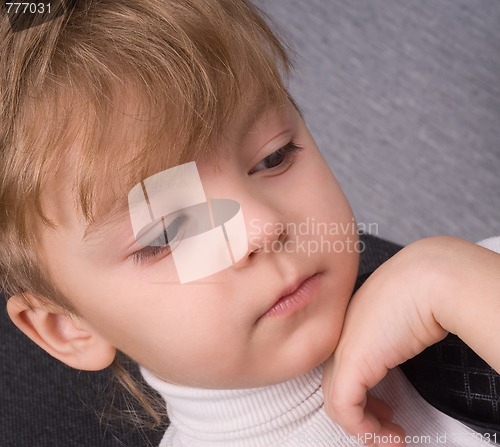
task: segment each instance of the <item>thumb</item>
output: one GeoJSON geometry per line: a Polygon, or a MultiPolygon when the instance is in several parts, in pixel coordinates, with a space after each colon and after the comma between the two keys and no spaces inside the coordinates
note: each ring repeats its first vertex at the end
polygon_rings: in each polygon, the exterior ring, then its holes
{"type": "Polygon", "coordinates": [[[323,381],[325,408],[327,415],[349,433],[357,436],[360,441],[368,445],[389,446],[404,445],[404,432],[402,428],[392,422],[393,414],[392,410],[384,401],[368,395],[368,390],[386,375],[387,369],[378,367],[376,371],[369,368],[367,364],[359,363],[350,355],[343,355],[341,348],[324,364],[323,381]]]}

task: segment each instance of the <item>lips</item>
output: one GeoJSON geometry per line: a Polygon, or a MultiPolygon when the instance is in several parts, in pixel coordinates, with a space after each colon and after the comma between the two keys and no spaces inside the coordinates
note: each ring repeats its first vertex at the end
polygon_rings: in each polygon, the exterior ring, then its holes
{"type": "Polygon", "coordinates": [[[319,275],[318,273],[312,275],[300,278],[284,289],[277,299],[259,318],[259,320],[262,318],[287,314],[301,307],[309,301],[315,293],[319,275]]]}

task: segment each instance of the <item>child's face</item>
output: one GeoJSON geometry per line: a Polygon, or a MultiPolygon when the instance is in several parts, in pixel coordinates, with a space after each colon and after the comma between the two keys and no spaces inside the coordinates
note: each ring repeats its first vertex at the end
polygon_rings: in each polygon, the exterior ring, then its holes
{"type": "Polygon", "coordinates": [[[63,201],[49,204],[49,216],[62,223],[57,230],[45,230],[43,237],[44,253],[49,271],[59,287],[89,326],[119,349],[166,381],[198,387],[223,388],[254,387],[286,380],[311,369],[326,359],[336,346],[357,271],[358,255],[355,249],[356,231],[350,207],[297,111],[290,105],[262,113],[247,131],[240,134],[240,125],[252,119],[252,115],[242,116],[226,135],[223,154],[216,167],[209,162],[196,161],[205,192],[209,199],[233,199],[241,205],[248,235],[248,253],[233,266],[200,280],[180,285],[171,254],[161,252],[138,263],[134,261],[134,253],[140,249],[135,240],[128,213],[94,236],[84,240],[85,227],[68,193],[63,201]],[[298,288],[294,297],[273,307],[277,299],[298,288]],[[291,142],[303,148],[299,151],[279,150],[291,142]],[[286,236],[280,235],[280,229],[287,228],[286,236]]]}

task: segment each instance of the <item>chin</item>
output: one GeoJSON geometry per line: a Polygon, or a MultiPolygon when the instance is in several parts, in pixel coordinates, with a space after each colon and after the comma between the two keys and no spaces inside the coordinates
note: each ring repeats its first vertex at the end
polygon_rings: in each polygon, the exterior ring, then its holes
{"type": "Polygon", "coordinates": [[[340,330],[333,330],[336,324],[330,324],[331,330],[322,332],[321,336],[316,338],[316,342],[310,345],[309,348],[304,355],[304,369],[303,374],[317,367],[323,363],[332,355],[336,348],[340,337],[340,330]]]}
{"type": "Polygon", "coordinates": [[[326,334],[320,339],[317,339],[315,344],[310,344],[299,351],[297,351],[297,358],[295,364],[287,370],[288,376],[281,381],[289,380],[301,375],[305,374],[324,363],[333,353],[337,345],[340,334],[336,332],[331,334],[326,334]]]}

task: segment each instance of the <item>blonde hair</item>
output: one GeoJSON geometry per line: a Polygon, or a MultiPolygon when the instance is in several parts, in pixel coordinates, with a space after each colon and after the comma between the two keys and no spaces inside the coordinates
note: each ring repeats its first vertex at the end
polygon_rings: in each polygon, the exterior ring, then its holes
{"type": "Polygon", "coordinates": [[[37,248],[37,229],[42,224],[55,229],[55,224],[45,215],[41,198],[54,178],[68,170],[69,163],[76,174],[72,185],[79,210],[90,227],[117,209],[125,192],[141,180],[163,169],[213,153],[226,127],[250,99],[257,97],[265,104],[282,104],[288,96],[282,79],[287,75],[290,63],[284,48],[254,6],[245,0],[81,0],[73,3],[65,13],[51,21],[19,32],[12,32],[7,15],[3,11],[0,20],[0,107],[2,122],[0,129],[0,284],[7,296],[22,295],[28,302],[30,294],[58,305],[70,312],[76,312],[43,270],[43,254],[37,248]],[[134,122],[133,132],[128,132],[128,122],[134,122]]]}

